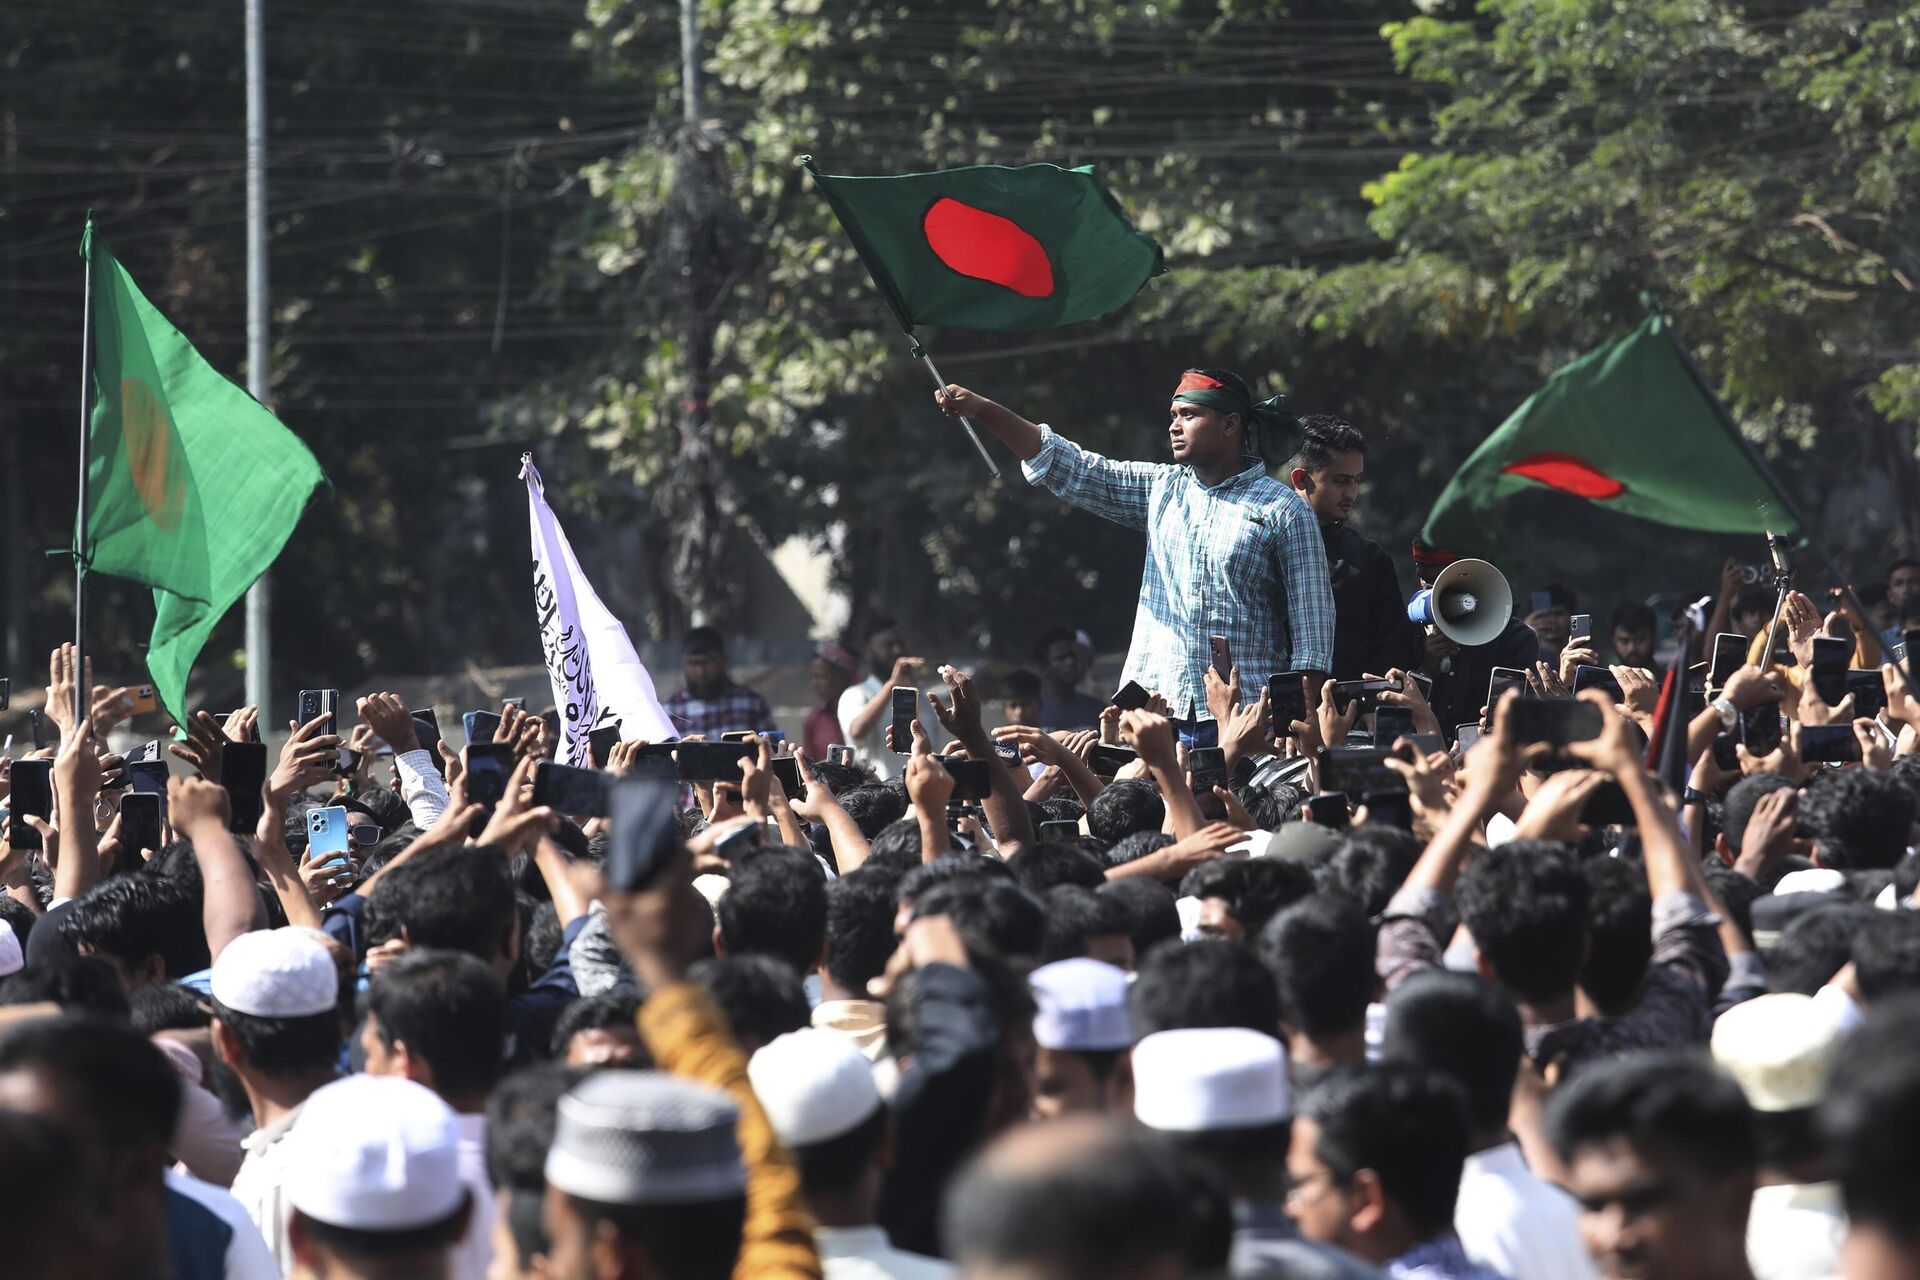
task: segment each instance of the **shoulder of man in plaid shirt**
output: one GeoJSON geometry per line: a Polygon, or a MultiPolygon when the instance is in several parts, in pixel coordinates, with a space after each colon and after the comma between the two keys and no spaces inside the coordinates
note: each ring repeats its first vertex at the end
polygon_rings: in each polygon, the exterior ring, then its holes
{"type": "Polygon", "coordinates": [[[711,737],[724,732],[770,729],[773,725],[770,706],[761,694],[747,686],[733,682],[720,694],[710,697],[699,697],[684,688],[666,700],[665,709],[681,735],[700,735],[711,737]]]}

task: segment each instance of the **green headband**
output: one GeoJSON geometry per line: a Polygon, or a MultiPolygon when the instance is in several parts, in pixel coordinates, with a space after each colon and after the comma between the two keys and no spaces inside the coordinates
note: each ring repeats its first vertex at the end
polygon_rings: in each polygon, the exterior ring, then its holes
{"type": "Polygon", "coordinates": [[[1223,384],[1210,387],[1189,387],[1175,392],[1172,401],[1196,404],[1215,409],[1224,413],[1241,415],[1244,423],[1251,427],[1256,424],[1269,429],[1298,429],[1298,419],[1289,411],[1286,395],[1277,395],[1256,403],[1223,384]]]}

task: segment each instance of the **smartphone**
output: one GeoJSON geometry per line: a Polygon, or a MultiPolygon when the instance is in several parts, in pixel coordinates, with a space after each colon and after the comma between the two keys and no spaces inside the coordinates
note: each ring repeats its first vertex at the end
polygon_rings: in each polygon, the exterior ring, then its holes
{"type": "Polygon", "coordinates": [[[166,796],[169,773],[168,767],[164,760],[130,760],[126,766],[127,778],[134,794],[161,796],[166,796]]]}
{"type": "Polygon", "coordinates": [[[1830,706],[1836,705],[1845,697],[1847,690],[1847,671],[1853,648],[1852,641],[1826,636],[1816,636],[1812,642],[1812,660],[1810,675],[1815,691],[1823,702],[1830,706]]]}
{"type": "Polygon", "coordinates": [[[1306,721],[1307,707],[1304,683],[1305,674],[1297,671],[1286,671],[1270,676],[1268,683],[1268,699],[1270,707],[1272,728],[1277,736],[1283,736],[1293,721],[1306,721]]]}
{"type": "Polygon", "coordinates": [[[1625,792],[1618,781],[1608,777],[1588,795],[1582,807],[1580,821],[1593,826],[1622,826],[1635,824],[1634,814],[1625,792]]]}
{"type": "Polygon", "coordinates": [[[1413,715],[1409,708],[1382,705],[1377,708],[1374,714],[1373,739],[1376,746],[1390,747],[1398,738],[1413,733],[1413,715]]]}
{"type": "Polygon", "coordinates": [[[751,744],[723,742],[684,741],[676,745],[675,754],[678,778],[682,781],[708,781],[719,780],[738,781],[741,775],[740,761],[757,756],[757,748],[751,744]]]}
{"type": "Polygon", "coordinates": [[[1480,725],[1476,722],[1456,726],[1456,742],[1462,754],[1469,750],[1479,741],[1482,731],[1480,725]]]}
{"type": "Polygon", "coordinates": [[[1306,798],[1303,805],[1307,820],[1321,826],[1337,830],[1346,830],[1350,822],[1350,806],[1348,798],[1344,793],[1335,792],[1306,798]]]}
{"type": "Polygon", "coordinates": [[[1219,635],[1209,635],[1209,647],[1212,667],[1219,679],[1224,682],[1229,681],[1232,668],[1231,656],[1227,637],[1219,635]]]}
{"type": "Polygon", "coordinates": [[[1319,784],[1321,792],[1338,792],[1352,798],[1407,789],[1405,781],[1384,763],[1392,754],[1384,747],[1336,748],[1328,751],[1320,766],[1319,784]]]}
{"type": "Polygon", "coordinates": [[[1382,678],[1372,678],[1363,680],[1335,682],[1332,687],[1332,695],[1335,712],[1345,714],[1349,707],[1357,701],[1363,714],[1376,709],[1378,705],[1378,694],[1387,691],[1397,691],[1400,687],[1397,682],[1382,678]]]}
{"type": "Polygon", "coordinates": [[[1916,681],[1920,681],[1920,668],[1915,665],[1916,656],[1920,656],[1920,629],[1906,631],[1903,635],[1902,658],[1907,664],[1908,675],[1916,681]]]}
{"type": "Polygon", "coordinates": [[[327,734],[337,733],[336,716],[339,694],[338,689],[302,689],[298,695],[296,721],[303,726],[317,717],[325,716],[325,723],[321,732],[327,734]]]}
{"type": "Polygon", "coordinates": [[[1444,752],[1446,748],[1444,737],[1438,733],[1409,733],[1402,735],[1421,756],[1444,752]]]}
{"type": "Polygon", "coordinates": [[[752,823],[739,828],[717,840],[712,851],[724,861],[744,856],[748,851],[764,846],[766,839],[766,826],[761,823],[752,823]]]}
{"type": "Polygon", "coordinates": [[[1563,747],[1571,743],[1598,738],[1604,724],[1601,709],[1589,702],[1560,699],[1525,699],[1511,705],[1506,716],[1510,740],[1517,744],[1544,743],[1554,747],[1563,747]]]}
{"type": "Polygon", "coordinates": [[[623,778],[614,780],[607,795],[610,836],[604,867],[608,887],[628,893],[646,888],[672,859],[678,845],[674,815],[677,799],[674,785],[649,779],[623,778]]]}
{"type": "Polygon", "coordinates": [[[38,709],[30,709],[28,713],[32,738],[35,750],[41,750],[48,746],[46,731],[46,719],[43,712],[38,709]]]}
{"type": "Polygon", "coordinates": [[[1149,692],[1136,682],[1129,679],[1110,699],[1110,705],[1122,711],[1139,709],[1146,706],[1150,697],[1149,692]]]}
{"type": "Polygon", "coordinates": [[[798,760],[792,756],[781,756],[772,758],[771,765],[773,774],[779,782],[784,794],[790,799],[796,799],[800,796],[803,784],[799,770],[798,760]]]}
{"type": "Polygon", "coordinates": [[[516,697],[507,697],[502,700],[504,706],[511,706],[523,712],[525,711],[527,699],[523,696],[516,697]]]}
{"type": "Polygon", "coordinates": [[[725,731],[719,735],[719,741],[731,743],[745,743],[757,735],[751,730],[725,731]]]}
{"type": "Polygon", "coordinates": [[[1088,760],[1089,767],[1097,775],[1103,777],[1114,777],[1120,769],[1137,760],[1137,754],[1132,748],[1121,745],[1097,744],[1090,749],[1088,760]]]}
{"type": "Polygon", "coordinates": [[[1773,701],[1740,710],[1737,729],[1740,743],[1754,756],[1764,756],[1778,749],[1781,742],[1780,702],[1773,701]]]}
{"type": "Polygon", "coordinates": [[[1227,776],[1224,749],[1216,747],[1196,747],[1188,752],[1188,762],[1192,790],[1197,797],[1210,796],[1213,786],[1226,786],[1227,776]]]}
{"type": "Polygon", "coordinates": [[[1737,747],[1740,745],[1740,739],[1736,733],[1718,733],[1711,744],[1714,762],[1717,768],[1726,773],[1738,772],[1740,767],[1737,747]]]}
{"type": "Polygon", "coordinates": [[[889,746],[897,754],[910,754],[913,746],[912,727],[917,715],[918,690],[908,687],[894,687],[891,696],[891,722],[889,728],[889,746]]]}
{"type": "Polygon", "coordinates": [[[1716,689],[1723,688],[1732,675],[1745,663],[1750,643],[1747,638],[1738,633],[1719,633],[1715,637],[1707,683],[1709,688],[1716,689]]]}
{"type": "Polygon", "coordinates": [[[845,744],[830,744],[828,748],[828,762],[839,765],[851,767],[855,766],[855,752],[852,746],[845,744]]]}
{"type": "Polygon", "coordinates": [[[498,804],[505,796],[507,784],[515,765],[515,750],[511,743],[483,741],[469,743],[466,749],[466,796],[473,803],[488,805],[498,804]]]}
{"type": "Polygon", "coordinates": [[[994,747],[996,757],[1004,764],[1010,768],[1019,768],[1021,764],[1021,758],[1019,748],[1012,743],[996,741],[994,747]]]}
{"type": "Polygon", "coordinates": [[[480,710],[463,713],[462,721],[464,734],[468,744],[493,742],[503,721],[502,716],[498,713],[480,710]]]}
{"type": "Polygon", "coordinates": [[[435,711],[429,707],[410,711],[419,745],[425,750],[431,760],[437,762],[439,758],[437,748],[442,736],[435,711]]]}
{"type": "Polygon", "coordinates": [[[1369,793],[1366,800],[1370,823],[1407,831],[1412,831],[1413,817],[1410,795],[1405,789],[1397,791],[1369,793]]]}
{"type": "Polygon", "coordinates": [[[953,800],[970,801],[983,801],[991,795],[991,761],[958,757],[946,757],[943,763],[954,781],[953,800]]]}
{"type": "Polygon", "coordinates": [[[1490,711],[1510,687],[1519,689],[1523,698],[1527,696],[1528,688],[1526,677],[1527,673],[1520,669],[1505,667],[1495,667],[1491,669],[1486,706],[1490,711]]]}
{"type": "Polygon", "coordinates": [[[347,810],[340,805],[310,809],[307,815],[308,844],[307,860],[331,868],[344,867],[352,842],[349,834],[347,810]]]}
{"type": "Polygon", "coordinates": [[[120,833],[122,849],[136,855],[143,849],[158,853],[162,846],[162,802],[160,796],[149,794],[131,794],[122,798],[120,813],[120,833]]]}
{"type": "Polygon", "coordinates": [[[1887,693],[1881,673],[1877,670],[1865,671],[1849,670],[1846,675],[1847,692],[1854,698],[1854,716],[1874,718],[1887,706],[1887,693]]]}
{"type": "Polygon", "coordinates": [[[223,741],[221,751],[221,784],[228,793],[231,812],[229,830],[236,833],[252,833],[256,828],[262,815],[264,801],[262,793],[267,774],[267,749],[264,743],[223,741]]]}
{"type": "Polygon", "coordinates": [[[597,768],[604,768],[610,759],[612,749],[620,740],[621,729],[617,723],[591,730],[589,734],[589,753],[592,764],[597,768]]]}
{"type": "Polygon", "coordinates": [[[141,714],[154,712],[159,709],[159,705],[156,692],[152,685],[136,686],[132,691],[131,701],[129,705],[129,714],[141,714]]]}
{"type": "Polygon", "coordinates": [[[1078,825],[1075,821],[1061,820],[1044,821],[1039,825],[1038,838],[1041,841],[1060,840],[1069,841],[1077,839],[1080,834],[1078,825]]]}
{"type": "Polygon", "coordinates": [[[533,805],[551,807],[558,813],[574,816],[606,816],[607,783],[610,777],[598,770],[541,762],[534,771],[533,805]]]}
{"type": "Polygon", "coordinates": [[[11,791],[9,801],[11,842],[15,849],[39,850],[43,848],[40,833],[21,819],[30,815],[51,822],[53,799],[51,776],[53,761],[28,759],[13,762],[11,769],[11,791]]]}
{"type": "Polygon", "coordinates": [[[1624,701],[1624,693],[1618,681],[1606,667],[1580,663],[1575,669],[1572,690],[1576,695],[1588,688],[1602,689],[1616,703],[1624,701]]]}
{"type": "Polygon", "coordinates": [[[1579,645],[1586,641],[1590,643],[1592,636],[1592,619],[1591,614],[1572,614],[1570,623],[1569,640],[1569,645],[1579,645]]]}
{"type": "Polygon", "coordinates": [[[1833,724],[1814,726],[1802,725],[1799,732],[1798,753],[1804,763],[1837,763],[1858,762],[1862,759],[1859,743],[1850,724],[1833,724]]]}

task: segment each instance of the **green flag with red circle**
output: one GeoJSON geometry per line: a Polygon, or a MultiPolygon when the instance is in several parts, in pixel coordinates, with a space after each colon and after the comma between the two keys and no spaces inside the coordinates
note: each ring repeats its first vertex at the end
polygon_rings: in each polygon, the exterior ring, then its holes
{"type": "Polygon", "coordinates": [[[821,174],[808,158],[807,166],[902,328],[911,335],[922,323],[995,331],[1039,330],[1096,318],[1124,306],[1164,264],[1159,246],[1130,222],[1090,166],[1067,169],[1042,162],[1019,167],[975,166],[928,173],[863,177],[821,174]]]}
{"type": "Polygon", "coordinates": [[[1655,314],[1631,331],[1560,368],[1469,456],[1437,499],[1423,529],[1424,540],[1468,554],[1496,543],[1494,511],[1501,500],[1525,490],[1551,490],[1607,509],[1677,527],[1719,533],[1792,532],[1799,526],[1790,506],[1731,432],[1715,401],[1694,376],[1663,317],[1655,314]]]}
{"type": "Polygon", "coordinates": [[[81,249],[92,265],[95,400],[88,430],[88,500],[78,522],[76,554],[88,570],[141,582],[155,590],[156,620],[147,664],[161,702],[183,724],[187,675],[213,627],[277,557],[324,474],[306,446],[251,396],[213,369],[142,292],[89,223],[81,249]]]}

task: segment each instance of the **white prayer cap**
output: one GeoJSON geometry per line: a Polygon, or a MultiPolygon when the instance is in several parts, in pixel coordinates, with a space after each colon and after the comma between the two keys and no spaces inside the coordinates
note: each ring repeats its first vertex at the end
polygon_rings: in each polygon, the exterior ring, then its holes
{"type": "Polygon", "coordinates": [[[244,933],[230,942],[212,965],[210,980],[211,995],[222,1005],[238,1013],[266,1017],[287,1018],[311,1016],[336,1008],[340,977],[328,949],[299,928],[282,928],[244,933]]]}
{"type": "Polygon", "coordinates": [[[1788,895],[1801,892],[1831,892],[1847,888],[1848,884],[1844,873],[1837,869],[1816,867],[1790,872],[1780,878],[1774,890],[1775,895],[1788,895]]]}
{"type": "Polygon", "coordinates": [[[444,1221],[459,1208],[466,1191],[459,1169],[459,1131],[453,1110],[431,1090],[406,1078],[353,1075],[324,1086],[307,1097],[288,1136],[289,1153],[282,1187],[293,1208],[324,1224],[356,1230],[390,1232],[414,1230],[444,1221]]]}
{"type": "Polygon", "coordinates": [[[9,976],[19,972],[25,967],[24,953],[20,942],[11,925],[0,919],[0,977],[9,976]]]}
{"type": "Polygon", "coordinates": [[[1715,1060],[1739,1083],[1755,1111],[1771,1113],[1809,1109],[1822,1103],[1841,1041],[1838,1019],[1810,996],[1794,993],[1769,993],[1733,1006],[1715,1021],[1710,1045],[1715,1060]]]}
{"type": "Polygon", "coordinates": [[[559,1100],[555,1136],[544,1167],[548,1183],[564,1193],[604,1203],[638,1206],[712,1202],[740,1195],[745,1191],[745,1173],[736,1133],[738,1110],[725,1092],[655,1071],[607,1070],[594,1073],[559,1100]]]}
{"type": "Polygon", "coordinates": [[[789,1148],[812,1146],[849,1133],[876,1113],[883,1104],[869,1062],[849,1038],[809,1027],[780,1035],[756,1051],[747,1067],[753,1088],[778,1139],[789,1148]]]}
{"type": "Polygon", "coordinates": [[[1127,1049],[1134,1041],[1127,1003],[1128,983],[1124,970],[1083,956],[1054,962],[1034,970],[1029,981],[1037,1005],[1032,1030],[1041,1049],[1089,1052],[1127,1049]]]}
{"type": "Polygon", "coordinates": [[[1290,1115],[1284,1051],[1278,1039],[1244,1027],[1170,1029],[1144,1037],[1132,1050],[1136,1118],[1147,1127],[1168,1132],[1202,1132],[1260,1127],[1277,1123],[1290,1115]]]}

